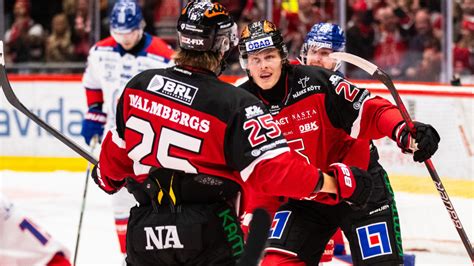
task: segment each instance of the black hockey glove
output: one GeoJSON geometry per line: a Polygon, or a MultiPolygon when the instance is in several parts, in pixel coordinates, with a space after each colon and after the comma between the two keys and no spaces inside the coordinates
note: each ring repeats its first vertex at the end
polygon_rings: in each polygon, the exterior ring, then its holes
{"type": "Polygon", "coordinates": [[[337,197],[340,201],[344,201],[349,203],[353,209],[357,209],[364,208],[368,201],[371,194],[373,185],[372,183],[372,179],[369,173],[363,170],[356,167],[350,167],[344,164],[340,163],[334,163],[329,166],[328,170],[328,174],[335,177],[337,182],[338,190],[337,197]]]}
{"type": "Polygon", "coordinates": [[[125,184],[125,179],[121,181],[118,181],[112,180],[106,177],[102,177],[100,176],[100,172],[98,169],[98,165],[95,165],[92,170],[91,176],[94,181],[99,187],[101,189],[105,192],[109,194],[113,194],[115,193],[122,188],[125,184]]]}
{"type": "Polygon", "coordinates": [[[401,124],[395,127],[392,134],[392,138],[396,141],[397,144],[401,149],[403,153],[414,153],[413,159],[417,162],[422,162],[430,158],[436,152],[438,148],[438,144],[440,141],[440,137],[435,128],[430,125],[419,122],[414,122],[414,130],[415,134],[413,138],[406,125],[403,121],[401,124]]]}

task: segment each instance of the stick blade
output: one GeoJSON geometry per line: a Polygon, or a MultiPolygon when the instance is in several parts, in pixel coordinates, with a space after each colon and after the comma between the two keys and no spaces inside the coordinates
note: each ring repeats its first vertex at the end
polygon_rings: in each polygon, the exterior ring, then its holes
{"type": "Polygon", "coordinates": [[[334,59],[339,60],[350,63],[360,68],[365,71],[371,75],[373,75],[378,68],[376,65],[362,58],[352,54],[343,52],[334,52],[328,56],[334,59]]]}

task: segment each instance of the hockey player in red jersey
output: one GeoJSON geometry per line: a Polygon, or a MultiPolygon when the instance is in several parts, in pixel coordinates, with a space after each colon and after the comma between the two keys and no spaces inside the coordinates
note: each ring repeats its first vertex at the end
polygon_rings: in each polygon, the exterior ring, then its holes
{"type": "MultiPolygon", "coordinates": [[[[365,169],[369,166],[369,155],[368,142],[372,139],[391,137],[404,152],[414,153],[414,160],[421,162],[431,157],[437,149],[440,138],[432,126],[417,122],[416,126],[417,130],[416,137],[412,139],[396,106],[381,97],[370,95],[369,91],[356,87],[336,73],[321,67],[297,65],[289,65],[287,58],[287,50],[280,33],[273,23],[265,20],[252,23],[243,29],[239,46],[241,66],[248,72],[249,80],[240,86],[255,95],[266,105],[287,140],[290,147],[310,163],[325,171],[338,162],[342,162],[365,169]],[[353,139],[361,139],[365,145],[356,148],[357,142],[353,139]]],[[[265,206],[272,212],[282,203],[275,214],[269,238],[269,244],[262,265],[318,265],[327,242],[340,226],[351,243],[351,251],[355,265],[397,265],[403,263],[397,240],[392,238],[393,232],[397,232],[399,226],[395,208],[391,208],[391,191],[385,185],[386,177],[382,168],[373,159],[369,168],[374,188],[367,204],[358,206],[333,201],[332,196],[319,193],[311,201],[291,198],[287,200],[256,193],[250,195],[246,211],[250,212],[253,208],[265,206]],[[371,238],[376,233],[378,237],[378,245],[374,246],[371,238]]],[[[244,217],[244,223],[249,221],[248,217],[244,217]]]]}
{"type": "MultiPolygon", "coordinates": [[[[114,125],[116,104],[126,83],[135,75],[147,69],[168,67],[172,65],[171,58],[173,51],[163,40],[145,33],[143,29],[145,25],[141,9],[135,0],[120,0],[115,3],[110,15],[110,30],[111,36],[100,41],[93,46],[89,53],[87,66],[82,81],[86,91],[88,111],[83,120],[81,134],[89,145],[93,136],[98,136],[101,140],[104,130],[108,130],[114,125]]],[[[122,190],[112,197],[112,203],[117,233],[122,253],[125,253],[125,245],[126,227],[130,208],[137,203],[126,190],[122,190]]]]}
{"type": "Polygon", "coordinates": [[[279,127],[260,100],[246,91],[218,80],[217,75],[221,72],[224,60],[229,50],[237,44],[237,26],[222,5],[208,1],[192,1],[183,9],[178,21],[178,41],[180,49],[174,57],[176,67],[148,70],[137,75],[127,84],[117,106],[116,128],[108,132],[103,142],[99,163],[93,170],[92,177],[102,190],[111,194],[126,186],[134,195],[140,204],[131,209],[127,235],[127,263],[134,265],[233,265],[243,251],[243,237],[237,217],[240,199],[244,199],[249,187],[260,193],[275,194],[297,198],[311,198],[321,193],[332,193],[336,202],[343,200],[360,205],[365,203],[371,191],[370,177],[365,171],[338,163],[325,169],[333,174],[334,178],[309,164],[289,149],[279,127]]]}

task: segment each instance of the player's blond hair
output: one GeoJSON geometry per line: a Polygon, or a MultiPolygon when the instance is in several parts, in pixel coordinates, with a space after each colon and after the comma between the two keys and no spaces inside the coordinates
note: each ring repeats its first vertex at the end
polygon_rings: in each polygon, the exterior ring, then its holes
{"type": "Polygon", "coordinates": [[[179,49],[173,56],[174,61],[176,65],[185,65],[193,67],[205,68],[214,72],[220,68],[222,57],[219,53],[215,52],[208,51],[206,52],[189,50],[179,49]]]}

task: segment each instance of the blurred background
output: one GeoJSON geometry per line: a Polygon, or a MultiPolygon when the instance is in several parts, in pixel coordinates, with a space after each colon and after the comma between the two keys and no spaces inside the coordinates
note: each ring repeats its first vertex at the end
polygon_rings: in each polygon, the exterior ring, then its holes
{"type": "MultiPolygon", "coordinates": [[[[345,29],[347,40],[346,51],[368,59],[387,71],[397,81],[413,81],[474,84],[474,0],[454,0],[450,1],[432,0],[249,0],[220,0],[222,4],[228,8],[240,27],[250,22],[264,18],[274,21],[280,28],[288,45],[291,57],[295,58],[299,53],[304,37],[313,24],[320,22],[331,22],[340,24],[345,29]]],[[[115,0],[0,0],[0,13],[4,15],[0,20],[0,34],[6,45],[6,58],[10,72],[23,74],[40,73],[83,73],[89,48],[97,41],[109,35],[108,15],[115,0]]],[[[166,40],[171,46],[176,47],[176,20],[181,8],[188,2],[184,0],[139,0],[147,24],[145,30],[166,40]]],[[[234,53],[229,60],[230,66],[224,74],[231,75],[244,75],[238,64],[238,55],[234,53]]],[[[359,70],[348,66],[344,69],[349,78],[362,79],[368,77],[359,70]]]]}

